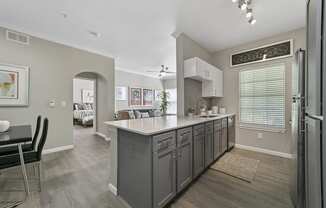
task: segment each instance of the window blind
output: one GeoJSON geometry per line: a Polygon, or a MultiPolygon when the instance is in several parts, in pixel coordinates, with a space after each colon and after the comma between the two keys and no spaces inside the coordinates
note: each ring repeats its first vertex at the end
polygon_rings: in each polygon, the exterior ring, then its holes
{"type": "Polygon", "coordinates": [[[278,66],[268,67],[260,69],[242,71],[239,73],[240,91],[240,124],[244,126],[248,126],[266,128],[272,128],[285,129],[285,67],[283,64],[278,66]]]}
{"type": "Polygon", "coordinates": [[[167,89],[166,92],[168,92],[169,95],[167,100],[168,102],[167,110],[167,114],[176,114],[177,112],[177,90],[175,89],[167,89]]]}

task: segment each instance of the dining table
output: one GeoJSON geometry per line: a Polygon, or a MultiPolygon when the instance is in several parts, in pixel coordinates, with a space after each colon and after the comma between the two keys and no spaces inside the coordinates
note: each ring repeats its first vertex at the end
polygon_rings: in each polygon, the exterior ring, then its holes
{"type": "Polygon", "coordinates": [[[27,199],[30,193],[29,186],[26,169],[24,159],[23,150],[22,145],[23,145],[32,141],[32,129],[31,125],[20,125],[18,126],[11,126],[7,131],[0,133],[0,148],[2,147],[16,145],[18,148],[19,155],[21,167],[21,169],[24,181],[24,186],[26,194],[25,200],[26,199],[27,199]]]}

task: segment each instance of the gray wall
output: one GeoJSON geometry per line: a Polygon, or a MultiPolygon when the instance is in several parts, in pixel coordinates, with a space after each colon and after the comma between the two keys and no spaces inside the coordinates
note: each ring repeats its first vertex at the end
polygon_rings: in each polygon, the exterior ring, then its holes
{"type": "MultiPolygon", "coordinates": [[[[160,79],[133,73],[128,72],[119,70],[116,70],[115,76],[115,80],[116,86],[135,87],[145,88],[162,90],[163,89],[163,85],[160,79]]],[[[139,109],[144,108],[149,108],[148,106],[144,107],[140,106],[134,107],[129,107],[128,102],[128,101],[116,101],[115,109],[116,111],[130,109],[135,108],[139,109]]],[[[153,107],[158,107],[160,103],[154,103],[153,107]]]]}
{"type": "Polygon", "coordinates": [[[164,79],[163,81],[162,79],[163,88],[166,89],[176,89],[177,87],[177,83],[176,79],[164,79]]]}
{"type": "Polygon", "coordinates": [[[240,67],[231,68],[229,60],[231,54],[238,51],[249,49],[279,41],[290,39],[294,39],[294,52],[299,48],[305,48],[305,29],[300,29],[272,37],[229,49],[217,52],[213,56],[212,60],[213,64],[224,71],[224,98],[215,101],[221,106],[225,106],[228,112],[237,112],[237,118],[239,118],[239,83],[238,72],[242,69],[253,69],[280,63],[284,63],[286,66],[286,107],[285,111],[286,113],[285,117],[286,121],[286,132],[284,133],[267,132],[238,128],[237,133],[236,143],[243,145],[261,148],[284,153],[290,153],[290,149],[291,127],[289,123],[291,116],[291,80],[292,68],[294,61],[294,57],[265,62],[263,63],[252,64],[240,67]],[[264,134],[262,139],[258,139],[256,135],[260,132],[264,134]]]}
{"type": "MultiPolygon", "coordinates": [[[[188,108],[197,105],[198,101],[202,94],[202,87],[201,82],[197,82],[193,80],[189,79],[184,79],[184,70],[183,63],[184,65],[184,60],[195,57],[198,57],[208,62],[208,63],[212,63],[211,61],[212,55],[209,51],[202,47],[197,43],[184,34],[179,35],[177,38],[177,80],[177,94],[178,106],[177,111],[178,115],[183,115],[187,114],[188,108]]],[[[209,100],[206,101],[209,103],[209,100]]]]}
{"type": "Polygon", "coordinates": [[[107,120],[111,120],[114,112],[114,59],[76,49],[34,37],[31,37],[30,45],[23,45],[5,40],[5,29],[0,27],[0,63],[28,66],[30,67],[30,105],[27,107],[0,107],[0,120],[9,120],[13,125],[24,124],[33,124],[33,129],[35,124],[37,115],[40,114],[49,118],[50,122],[48,138],[45,148],[53,148],[73,144],[72,104],[73,98],[73,80],[74,76],[82,72],[96,72],[99,76],[98,87],[98,97],[99,97],[97,109],[98,113],[97,124],[98,132],[106,134],[106,127],[103,122],[107,120]],[[55,99],[57,104],[55,108],[48,108],[48,101],[55,99]],[[67,101],[67,107],[59,106],[61,101],[67,101]]]}

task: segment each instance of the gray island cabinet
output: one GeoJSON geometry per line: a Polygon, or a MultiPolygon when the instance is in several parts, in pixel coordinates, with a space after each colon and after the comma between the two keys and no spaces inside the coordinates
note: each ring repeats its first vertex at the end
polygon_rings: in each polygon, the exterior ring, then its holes
{"type": "Polygon", "coordinates": [[[178,145],[177,152],[178,157],[177,160],[177,191],[178,193],[188,186],[188,184],[192,181],[193,173],[193,131],[191,127],[186,128],[177,130],[177,147],[178,145]]]}
{"type": "MultiPolygon", "coordinates": [[[[116,171],[117,180],[116,187],[117,193],[131,208],[160,208],[164,207],[168,204],[182,191],[189,186],[194,179],[198,177],[215,161],[227,150],[228,118],[234,114],[229,114],[213,118],[185,117],[167,116],[169,117],[138,119],[140,120],[133,120],[106,122],[111,128],[115,128],[114,135],[111,139],[112,145],[115,144],[114,139],[116,139],[116,151],[111,148],[111,152],[117,152],[116,160],[111,159],[111,162],[116,161],[117,173],[116,171]]],[[[110,187],[114,186],[111,182],[110,187]]]]}

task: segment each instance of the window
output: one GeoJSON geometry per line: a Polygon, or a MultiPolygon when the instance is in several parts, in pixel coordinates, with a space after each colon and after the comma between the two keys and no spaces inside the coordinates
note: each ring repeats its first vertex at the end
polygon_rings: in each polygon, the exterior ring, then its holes
{"type": "Polygon", "coordinates": [[[245,126],[262,128],[281,129],[285,128],[285,65],[280,65],[276,66],[253,70],[247,70],[239,72],[240,92],[240,125],[245,126]]]}
{"type": "Polygon", "coordinates": [[[168,94],[168,100],[167,98],[168,103],[167,110],[167,114],[176,114],[177,112],[177,94],[176,89],[166,89],[166,91],[168,94]]]}

